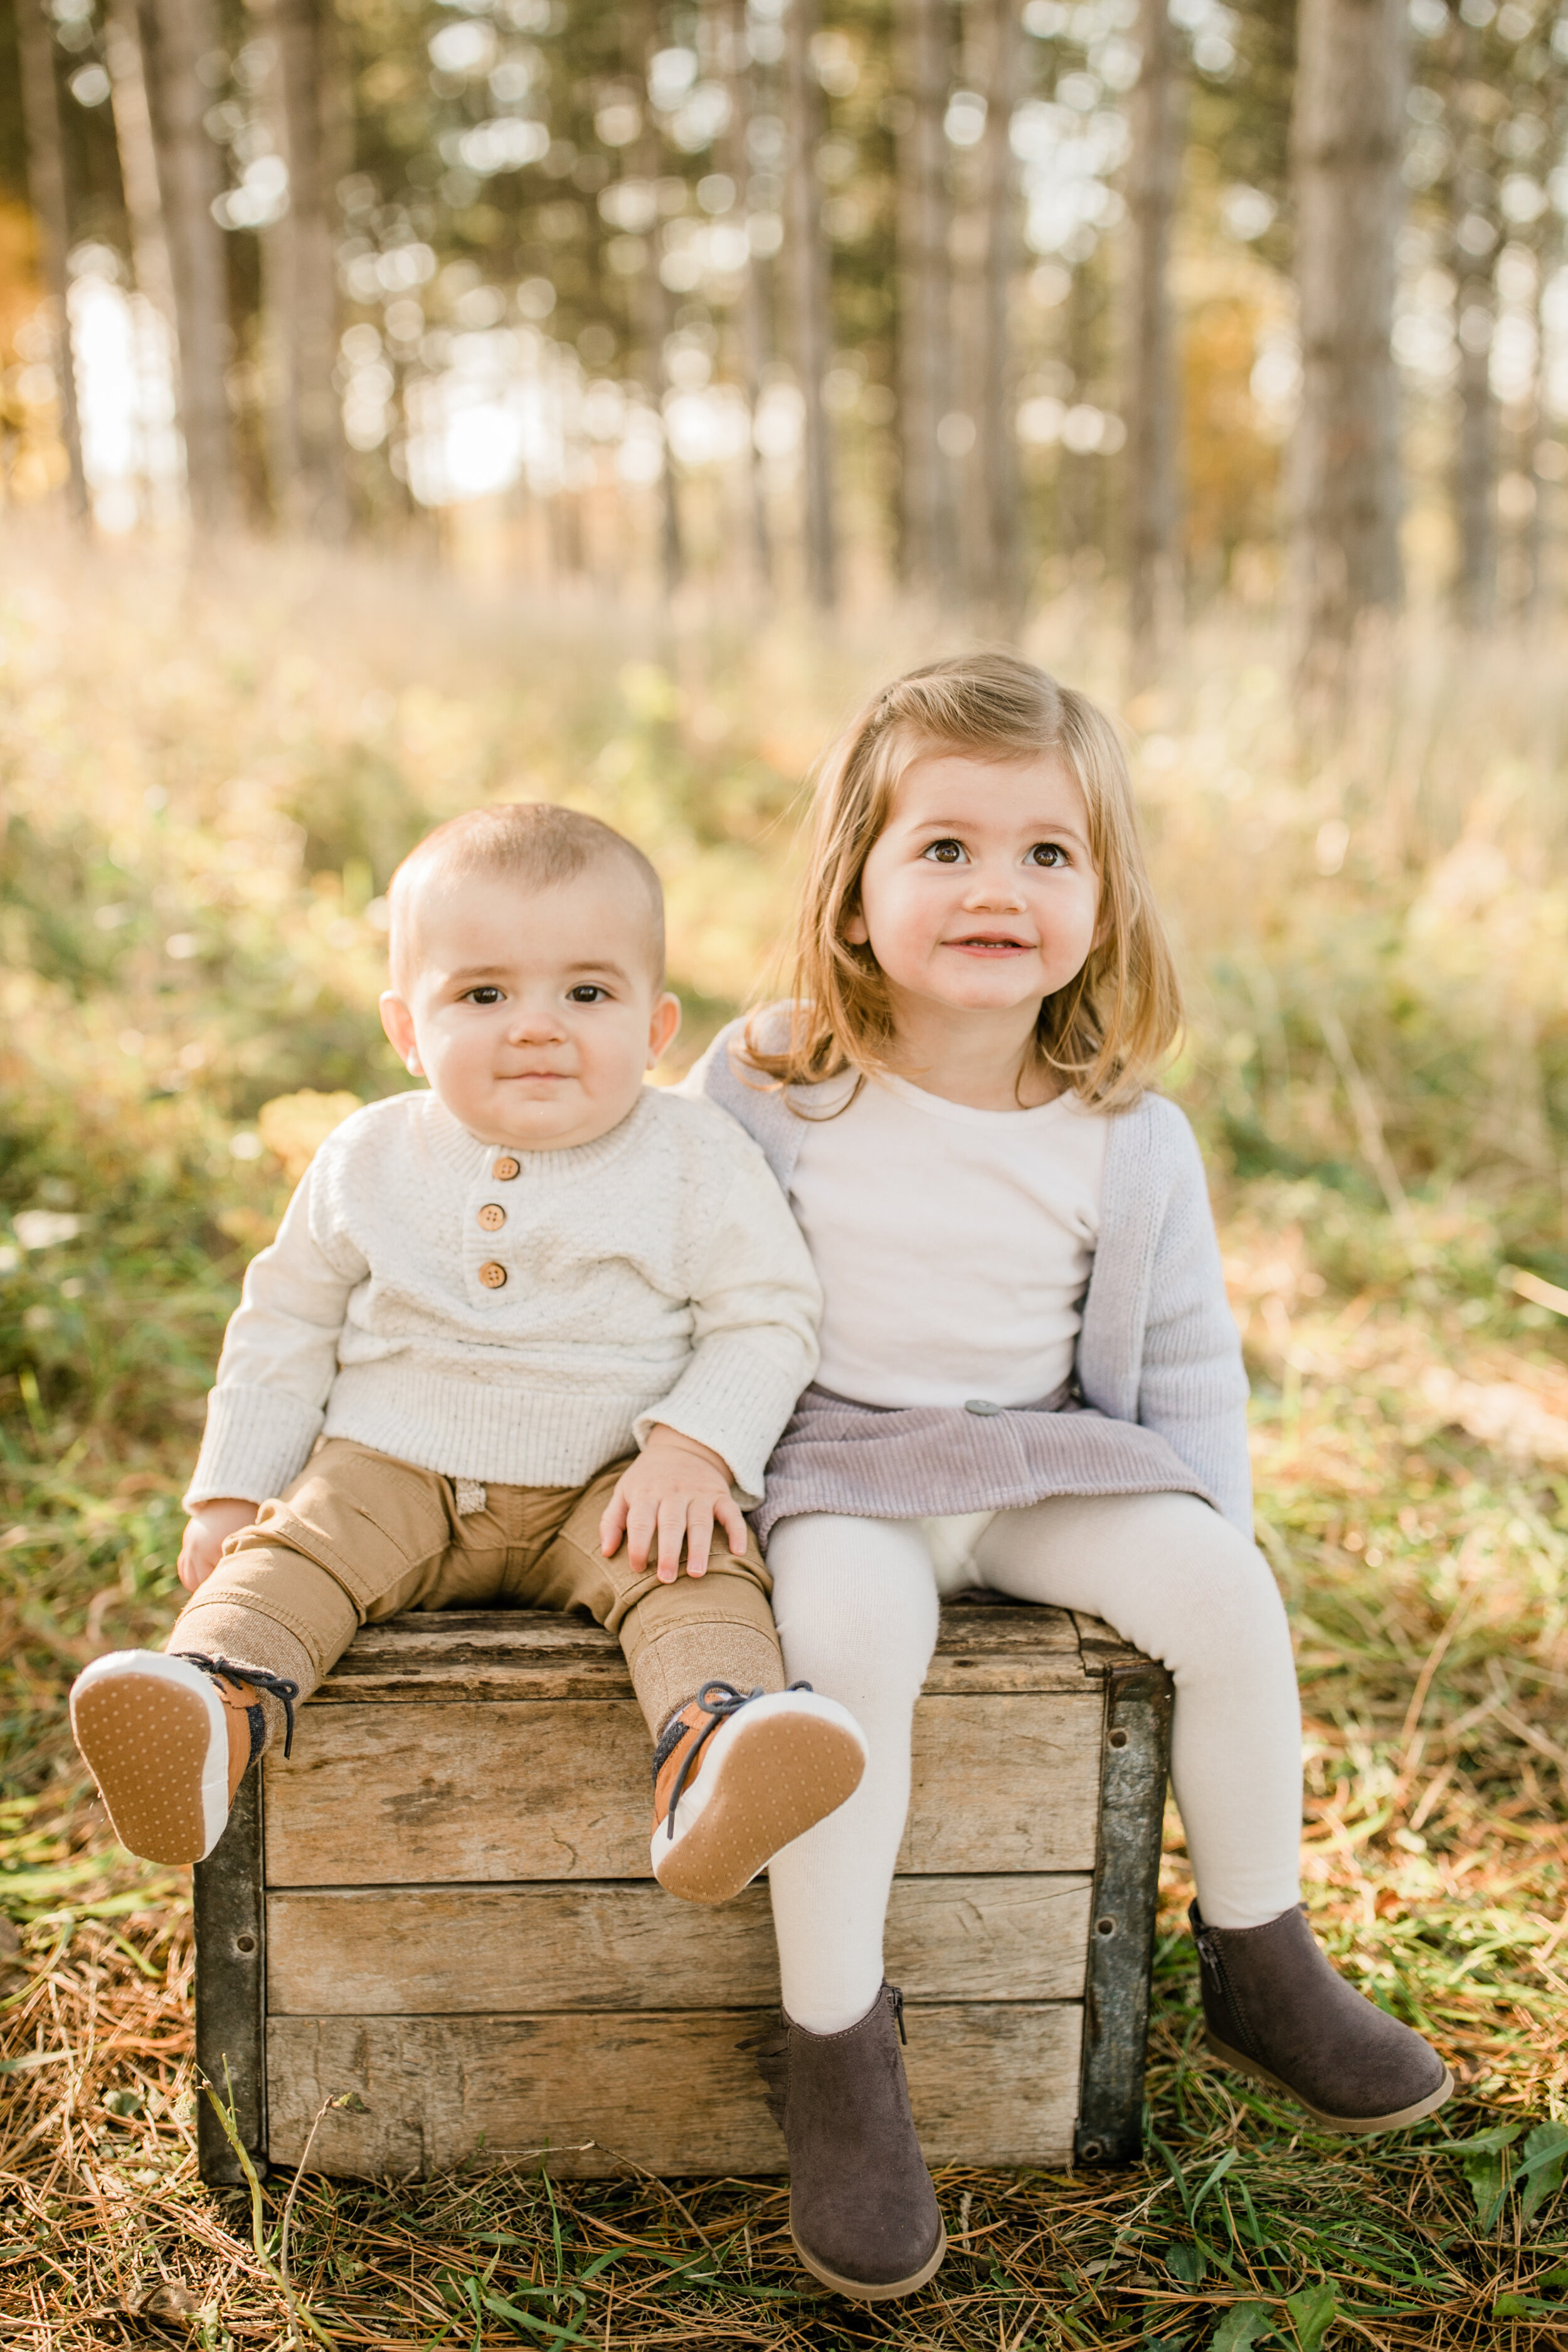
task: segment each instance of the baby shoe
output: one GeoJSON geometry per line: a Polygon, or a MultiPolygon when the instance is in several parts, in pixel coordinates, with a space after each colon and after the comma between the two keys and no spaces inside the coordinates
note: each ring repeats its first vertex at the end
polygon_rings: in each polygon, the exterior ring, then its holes
{"type": "Polygon", "coordinates": [[[752,1880],[779,1849],[794,1841],[844,1802],[859,1784],[868,1754],[864,1734],[847,1708],[799,1684],[782,1693],[744,1695],[726,1682],[710,1682],[664,1727],[654,1754],[654,1827],[650,1850],[654,1874],[667,1889],[694,1903],[713,1906],[729,1900],[752,1880]]]}
{"type": "Polygon", "coordinates": [[[803,2264],[822,2284],[858,2303],[895,2299],[914,2294],[936,2273],[947,2248],[943,2222],[912,2120],[900,2047],[905,2037],[901,1992],[885,1982],[868,2013],[847,2030],[827,2034],[811,2032],[780,2011],[776,2026],[740,2048],[751,2052],[763,2076],[769,2110],[784,2135],[789,2158],[791,2235],[803,2264]]]}
{"type": "Polygon", "coordinates": [[[195,1863],[210,1853],[224,1831],[233,1797],[263,1738],[261,1709],[243,1685],[253,1681],[277,1691],[289,1715],[298,1686],[259,1673],[238,1680],[226,1663],[140,1650],[112,1653],[94,1661],[79,1675],[70,1694],[70,1717],[75,1741],[97,1782],[116,1836],[125,1847],[144,1859],[169,1865],[195,1863]]]}
{"type": "Polygon", "coordinates": [[[1415,2124],[1442,2105],[1455,2087],[1449,2069],[1429,2042],[1342,1981],[1317,1944],[1301,1905],[1257,1927],[1222,1930],[1205,1922],[1194,1902],[1188,1915],[1201,1961],[1201,1987],[1207,2047],[1223,2063],[1291,2096],[1321,2128],[1342,2134],[1370,2135],[1415,2124]]]}

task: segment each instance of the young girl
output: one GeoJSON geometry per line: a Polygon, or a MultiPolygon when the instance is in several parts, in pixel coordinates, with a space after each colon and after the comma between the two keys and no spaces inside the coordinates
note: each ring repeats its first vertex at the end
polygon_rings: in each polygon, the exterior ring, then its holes
{"type": "Polygon", "coordinates": [[[866,1733],[870,1758],[858,1794],[771,1864],[785,2019],[766,2067],[789,2147],[795,2242],[816,2277],[863,2300],[908,2294],[932,2276],[945,2251],[942,2221],[912,2128],[897,2038],[900,2002],[881,1974],[883,1918],[908,1804],[911,1721],[946,1594],[970,1586],[1095,1614],[1170,1669],[1175,1687],[1172,1774],[1198,1891],[1192,1911],[1210,2050],[1293,2096],[1322,2127],[1364,2134],[1414,2122],[1443,2103],[1452,2078],[1430,2045],[1341,1981],[1316,1946],[1300,1905],[1300,1718],[1287,1623],[1270,1571],[1252,1542],[1244,1375],[1195,1144],[1182,1113],[1150,1088],[1180,1023],[1178,989],[1142,860],[1126,761],[1106,715],[1025,661],[999,652],[939,663],[897,681],[850,727],[825,764],[796,940],[795,1003],[725,1032],[691,1079],[762,1143],[804,1229],[826,1295],[820,1369],[771,1462],[761,1519],[787,1672],[847,1706],[866,1733]]]}

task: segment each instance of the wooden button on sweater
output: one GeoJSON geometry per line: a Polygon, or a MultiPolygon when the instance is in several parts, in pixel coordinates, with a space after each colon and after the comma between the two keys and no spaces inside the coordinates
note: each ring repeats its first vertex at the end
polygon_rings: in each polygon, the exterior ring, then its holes
{"type": "Polygon", "coordinates": [[[510,1155],[503,1155],[493,1163],[491,1171],[493,1179],[502,1181],[511,1181],[519,1175],[521,1164],[516,1158],[510,1155]]]}
{"type": "Polygon", "coordinates": [[[505,1267],[494,1261],[489,1261],[479,1268],[479,1278],[485,1286],[491,1289],[498,1289],[507,1284],[508,1276],[505,1267]]]}
{"type": "Polygon", "coordinates": [[[499,1230],[506,1223],[506,1213],[499,1204],[489,1203],[481,1207],[478,1213],[478,1222],[484,1230],[490,1232],[499,1230]]]}

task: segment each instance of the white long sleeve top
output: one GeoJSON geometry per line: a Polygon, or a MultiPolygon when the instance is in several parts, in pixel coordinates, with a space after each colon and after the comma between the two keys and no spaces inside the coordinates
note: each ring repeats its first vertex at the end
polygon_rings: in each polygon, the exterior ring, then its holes
{"type": "Polygon", "coordinates": [[[220,1496],[259,1502],[280,1493],[303,1466],[319,1434],[348,1438],[456,1479],[527,1486],[579,1486],[664,1423],[717,1452],[750,1503],[761,1497],[765,1460],[816,1364],[821,1292],[802,1237],[761,1150],[721,1109],[649,1087],[622,1124],[593,1143],[555,1150],[512,1150],[479,1142],[428,1093],[406,1093],[358,1111],[325,1140],[289,1204],[275,1242],[251,1263],[225,1343],[186,1508],[220,1496]]]}

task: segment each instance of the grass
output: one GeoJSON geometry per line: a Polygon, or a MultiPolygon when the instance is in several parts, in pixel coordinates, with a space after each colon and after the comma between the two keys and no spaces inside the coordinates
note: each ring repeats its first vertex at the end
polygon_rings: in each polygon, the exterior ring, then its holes
{"type": "MultiPolygon", "coordinates": [[[[0,898],[0,2336],[31,2352],[127,2344],[279,2347],[317,2328],[343,2347],[731,2344],[984,2347],[1533,2347],[1568,2336],[1568,2065],[1561,2023],[1568,1993],[1568,1356],[1563,1322],[1512,1289],[1506,1265],[1568,1278],[1562,1176],[1565,1076],[1556,652],[1409,644],[1373,664],[1344,738],[1314,745],[1294,722],[1279,650],[1261,623],[1215,622],[1160,694],[1131,707],[1157,866],[1193,986],[1194,1024],[1175,1082],[1205,1139],[1253,1378],[1260,1529],[1291,1608],[1309,1723],[1309,1900],[1328,1948],[1450,2055],[1460,2095],[1417,2130],[1370,2144],[1330,2140],[1201,2056],[1179,1823],[1168,1840],[1144,2163],[1121,2174],[943,2173],[952,2252],[932,2290],[880,2315],[819,2295],[792,2262],[778,2182],[562,2182],[476,2168],[421,2185],[299,2181],[288,2250],[299,2323],[277,2281],[286,2179],[263,2184],[258,2242],[248,2198],[195,2181],[187,1886],[109,1847],[63,1729],[69,1677],[100,1646],[159,1639],[174,1611],[178,1505],[223,1318],[322,1112],[299,1090],[371,1097],[400,1082],[376,1043],[377,897],[391,860],[428,817],[501,790],[574,796],[637,830],[672,881],[674,967],[695,1043],[746,990],[785,900],[797,778],[824,729],[857,693],[927,647],[918,615],[854,618],[832,643],[699,614],[667,631],[635,614],[539,614],[356,566],[249,551],[196,581],[160,557],[99,562],[10,532],[0,557],[0,765],[7,819],[0,898]]],[[[1038,625],[1051,659],[1114,696],[1113,641],[1092,611],[1061,608],[1038,625]]]]}

